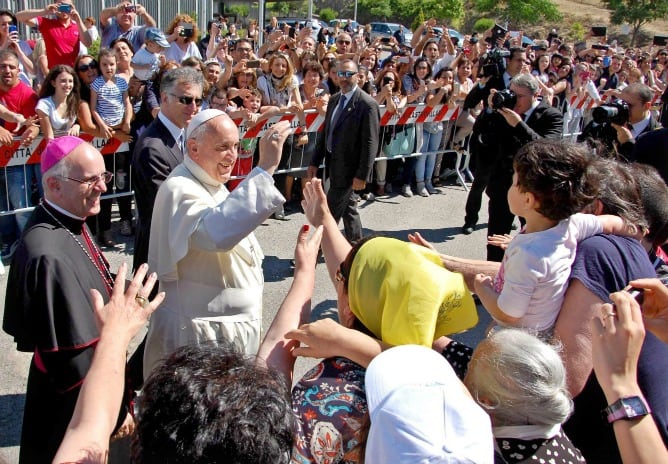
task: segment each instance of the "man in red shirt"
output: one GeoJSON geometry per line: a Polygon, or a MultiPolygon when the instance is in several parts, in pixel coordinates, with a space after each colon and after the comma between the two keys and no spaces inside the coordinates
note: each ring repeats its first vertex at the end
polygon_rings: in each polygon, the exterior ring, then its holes
{"type": "Polygon", "coordinates": [[[88,47],[93,43],[78,12],[74,7],[71,0],[61,0],[57,3],[48,5],[43,9],[29,9],[18,12],[16,16],[19,21],[33,27],[38,27],[45,42],[49,69],[58,64],[73,66],[80,50],[80,42],[88,47]]]}
{"type": "MultiPolygon", "coordinates": [[[[25,119],[35,115],[35,109],[38,99],[37,94],[28,86],[19,80],[19,58],[11,49],[0,50],[0,104],[4,105],[10,112],[21,114],[25,119]]],[[[10,166],[0,171],[0,210],[4,211],[22,208],[29,206],[29,188],[34,178],[35,167],[39,168],[39,165],[26,165],[24,170],[24,166],[10,166]]],[[[20,213],[20,214],[0,216],[0,233],[2,241],[2,257],[6,259],[11,256],[11,247],[25,225],[30,214],[20,213]]],[[[0,127],[0,143],[5,145],[13,143],[13,131],[17,124],[1,121],[3,127],[0,127]]],[[[29,125],[22,135],[22,145],[29,145],[39,133],[39,126],[29,125]]]]}

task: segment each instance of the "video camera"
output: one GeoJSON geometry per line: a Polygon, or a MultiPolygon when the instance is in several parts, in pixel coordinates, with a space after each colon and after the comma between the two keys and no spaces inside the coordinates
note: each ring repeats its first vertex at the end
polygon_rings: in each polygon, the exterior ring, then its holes
{"type": "Polygon", "coordinates": [[[618,100],[618,101],[600,106],[593,109],[592,114],[593,121],[598,124],[612,123],[620,125],[625,125],[629,118],[629,106],[624,100],[618,100]]]}
{"type": "Polygon", "coordinates": [[[507,108],[512,110],[515,106],[517,102],[517,96],[512,90],[508,89],[504,89],[494,93],[492,96],[491,107],[494,111],[503,108],[507,108]]]}
{"type": "Polygon", "coordinates": [[[481,69],[480,76],[485,77],[502,76],[506,69],[505,58],[510,57],[510,51],[497,46],[497,42],[504,37],[508,31],[504,28],[496,24],[492,30],[492,37],[485,39],[494,47],[480,57],[481,69]]]}

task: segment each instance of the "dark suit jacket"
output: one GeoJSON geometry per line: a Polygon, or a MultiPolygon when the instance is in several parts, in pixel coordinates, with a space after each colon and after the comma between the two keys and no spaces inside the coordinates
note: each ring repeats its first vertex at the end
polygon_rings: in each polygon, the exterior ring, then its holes
{"type": "Polygon", "coordinates": [[[334,153],[327,153],[326,146],[326,140],[332,117],[332,113],[337,106],[341,97],[341,92],[334,95],[329,101],[323,134],[318,140],[315,153],[311,162],[311,166],[319,166],[325,158],[326,170],[329,176],[331,188],[350,188],[353,178],[368,180],[371,174],[373,164],[379,148],[380,112],[377,102],[358,87],[353,94],[351,101],[347,103],[338,119],[333,131],[332,149],[334,153]]]}
{"type": "Polygon", "coordinates": [[[497,130],[493,136],[493,140],[489,140],[489,147],[495,147],[495,158],[492,162],[493,167],[488,189],[493,189],[496,185],[505,196],[512,182],[513,166],[513,160],[516,153],[524,146],[532,141],[544,138],[557,140],[562,137],[563,125],[563,116],[559,110],[542,101],[531,114],[526,122],[522,121],[514,127],[509,126],[503,117],[498,114],[493,114],[501,120],[496,124],[497,130]]]}
{"type": "MultiPolygon", "coordinates": [[[[601,142],[608,151],[612,154],[617,154],[626,161],[633,161],[634,142],[627,142],[623,144],[618,144],[617,132],[609,123],[598,124],[592,120],[584,128],[582,132],[578,137],[578,142],[587,142],[591,145],[596,145],[596,142],[601,142]]],[[[653,131],[661,127],[661,124],[651,115],[648,125],[640,135],[653,131]]]]}
{"type": "Polygon", "coordinates": [[[133,265],[135,269],[142,263],[147,262],[152,213],[155,199],[159,187],[175,167],[183,161],[183,155],[175,140],[167,128],[157,117],[142,133],[136,143],[132,158],[133,180],[138,216],[136,232],[133,265]]]}
{"type": "Polygon", "coordinates": [[[638,137],[630,160],[650,165],[656,168],[664,181],[668,184],[668,127],[663,129],[655,130],[643,133],[638,137]]]}

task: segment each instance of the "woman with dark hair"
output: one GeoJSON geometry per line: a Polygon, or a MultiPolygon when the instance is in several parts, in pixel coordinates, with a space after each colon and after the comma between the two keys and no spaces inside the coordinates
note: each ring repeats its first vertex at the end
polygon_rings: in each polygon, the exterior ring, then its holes
{"type": "MultiPolygon", "coordinates": [[[[406,106],[407,98],[398,74],[393,67],[384,66],[383,70],[378,74],[375,84],[378,90],[374,100],[380,105],[385,105],[387,111],[391,113],[396,113],[406,106]]],[[[391,183],[386,185],[386,180],[388,160],[380,160],[375,163],[374,168],[376,176],[377,189],[377,193],[380,197],[392,191],[391,183]]],[[[389,153],[391,142],[397,137],[397,133],[403,131],[403,126],[398,126],[387,126],[384,131],[382,143],[383,147],[383,152],[385,155],[394,156],[408,153],[389,153]]],[[[412,196],[410,185],[406,183],[409,179],[404,179],[402,190],[403,196],[412,196]]],[[[413,147],[408,147],[409,152],[412,153],[413,147]]]]}
{"type": "Polygon", "coordinates": [[[79,108],[80,98],[79,92],[80,84],[74,70],[68,65],[56,65],[47,75],[40,91],[40,99],[37,104],[36,109],[44,138],[51,139],[65,135],[79,136],[80,126],[75,123],[79,108]]]}
{"type": "Polygon", "coordinates": [[[134,55],[134,49],[130,41],[122,37],[120,37],[111,42],[110,47],[116,56],[117,69],[116,74],[123,78],[127,83],[134,72],[132,66],[131,61],[134,55]]]}
{"type": "Polygon", "coordinates": [[[166,29],[167,41],[170,42],[170,47],[165,53],[166,60],[173,60],[180,63],[185,59],[192,56],[202,59],[202,57],[196,43],[197,38],[199,34],[197,23],[188,14],[180,14],[174,17],[174,18],[166,29]]]}
{"type": "Polygon", "coordinates": [[[563,113],[567,110],[567,103],[566,96],[572,87],[573,71],[573,63],[568,59],[566,58],[562,60],[557,72],[557,82],[552,86],[553,96],[552,106],[561,109],[563,113]]]}

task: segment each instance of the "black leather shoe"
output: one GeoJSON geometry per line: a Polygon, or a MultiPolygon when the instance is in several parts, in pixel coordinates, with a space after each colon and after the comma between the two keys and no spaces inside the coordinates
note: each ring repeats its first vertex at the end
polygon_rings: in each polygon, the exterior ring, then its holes
{"type": "Polygon", "coordinates": [[[470,225],[466,224],[462,227],[462,233],[466,235],[469,235],[473,233],[474,229],[474,227],[470,225]]]}

